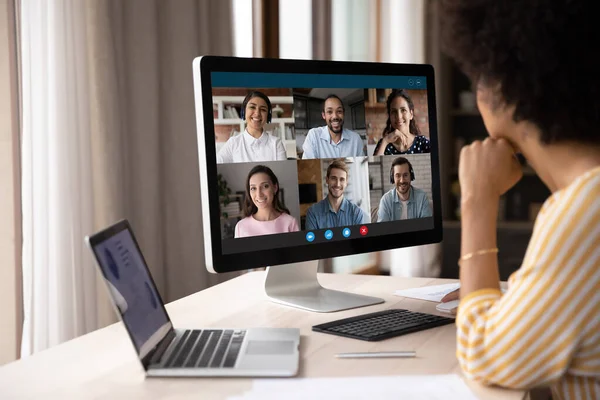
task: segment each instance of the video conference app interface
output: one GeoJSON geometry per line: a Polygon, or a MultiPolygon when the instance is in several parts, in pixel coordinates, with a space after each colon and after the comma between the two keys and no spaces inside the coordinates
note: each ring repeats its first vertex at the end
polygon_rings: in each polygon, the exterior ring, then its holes
{"type": "Polygon", "coordinates": [[[115,302],[125,325],[128,330],[137,349],[139,351],[152,335],[168,322],[168,318],[162,306],[158,295],[132,237],[128,230],[124,230],[94,247],[111,295],[115,302]]]}
{"type": "Polygon", "coordinates": [[[212,72],[211,77],[215,143],[216,147],[220,222],[223,254],[228,254],[399,233],[433,229],[431,150],[426,77],[420,76],[387,76],[212,72]]]}

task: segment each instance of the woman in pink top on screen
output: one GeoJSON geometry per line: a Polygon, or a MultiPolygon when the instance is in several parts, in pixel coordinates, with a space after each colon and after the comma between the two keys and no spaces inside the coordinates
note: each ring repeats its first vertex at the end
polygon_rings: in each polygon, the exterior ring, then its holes
{"type": "Polygon", "coordinates": [[[265,235],[299,231],[299,227],[296,219],[289,214],[289,210],[280,203],[278,195],[279,189],[279,185],[277,177],[269,167],[262,165],[257,165],[249,172],[246,183],[246,194],[243,206],[243,211],[245,218],[241,220],[236,224],[235,231],[235,238],[265,235]]]}

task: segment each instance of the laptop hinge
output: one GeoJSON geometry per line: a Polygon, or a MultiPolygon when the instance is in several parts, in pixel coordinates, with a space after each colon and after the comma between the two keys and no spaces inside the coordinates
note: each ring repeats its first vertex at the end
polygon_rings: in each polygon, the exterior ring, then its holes
{"type": "Polygon", "coordinates": [[[175,339],[176,335],[175,331],[172,328],[167,335],[151,350],[148,353],[141,361],[143,365],[145,370],[147,370],[149,366],[157,363],[161,360],[163,355],[168,348],[172,341],[175,339]]]}

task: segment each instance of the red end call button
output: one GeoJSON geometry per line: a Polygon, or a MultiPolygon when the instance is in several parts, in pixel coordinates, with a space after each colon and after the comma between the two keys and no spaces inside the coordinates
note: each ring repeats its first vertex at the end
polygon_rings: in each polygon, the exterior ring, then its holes
{"type": "Polygon", "coordinates": [[[362,236],[364,236],[368,234],[368,230],[367,226],[361,226],[359,231],[362,236]]]}

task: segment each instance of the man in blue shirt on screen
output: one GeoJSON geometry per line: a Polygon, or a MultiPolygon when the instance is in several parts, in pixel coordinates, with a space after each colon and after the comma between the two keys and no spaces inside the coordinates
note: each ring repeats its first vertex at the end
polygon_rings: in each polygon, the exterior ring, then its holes
{"type": "Polygon", "coordinates": [[[422,190],[412,186],[411,182],[415,179],[415,175],[414,170],[410,162],[405,157],[397,157],[392,163],[390,174],[390,182],[394,184],[394,188],[384,194],[380,201],[378,211],[378,222],[401,220],[417,218],[432,217],[432,212],[426,192],[422,190]]]}
{"type": "Polygon", "coordinates": [[[322,200],[309,208],[306,215],[306,230],[313,230],[364,224],[369,222],[367,214],[361,208],[354,204],[344,197],[344,191],[348,182],[348,169],[345,163],[340,160],[335,160],[329,166],[327,170],[326,182],[328,187],[328,195],[322,200]]]}
{"type": "Polygon", "coordinates": [[[322,114],[322,118],[326,121],[326,126],[314,128],[310,129],[304,142],[302,159],[351,157],[364,156],[366,155],[364,144],[362,139],[358,133],[343,128],[344,118],[344,107],[340,98],[333,94],[331,94],[325,98],[322,114]]]}

